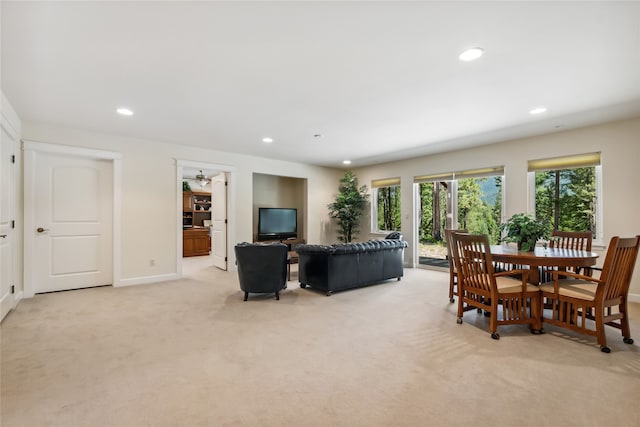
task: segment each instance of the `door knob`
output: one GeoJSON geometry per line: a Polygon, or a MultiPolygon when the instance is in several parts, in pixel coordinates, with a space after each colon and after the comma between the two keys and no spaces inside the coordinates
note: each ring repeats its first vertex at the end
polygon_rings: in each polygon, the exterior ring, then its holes
{"type": "Polygon", "coordinates": [[[0,238],[5,238],[8,236],[6,234],[2,234],[1,236],[0,234],[0,238]]]}
{"type": "Polygon", "coordinates": [[[45,229],[45,228],[40,227],[36,230],[38,233],[42,233],[46,231],[49,231],[49,229],[45,229]]]}

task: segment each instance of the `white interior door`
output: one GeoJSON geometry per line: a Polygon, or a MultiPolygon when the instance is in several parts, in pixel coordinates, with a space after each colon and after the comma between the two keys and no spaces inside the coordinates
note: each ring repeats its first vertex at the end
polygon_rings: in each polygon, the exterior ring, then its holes
{"type": "Polygon", "coordinates": [[[7,132],[3,126],[1,131],[0,144],[0,320],[2,320],[11,309],[14,302],[12,288],[14,283],[13,258],[15,241],[14,232],[12,225],[12,221],[14,217],[14,164],[12,158],[16,141],[7,132]]]}
{"type": "Polygon", "coordinates": [[[113,164],[110,160],[86,158],[54,153],[36,152],[34,174],[35,180],[34,217],[34,229],[24,231],[33,234],[33,286],[35,293],[82,288],[113,284],[113,164]]]}
{"type": "Polygon", "coordinates": [[[212,203],[213,207],[212,212],[212,244],[214,265],[223,270],[227,270],[227,209],[226,192],[227,186],[225,173],[221,173],[212,179],[212,203]]]}

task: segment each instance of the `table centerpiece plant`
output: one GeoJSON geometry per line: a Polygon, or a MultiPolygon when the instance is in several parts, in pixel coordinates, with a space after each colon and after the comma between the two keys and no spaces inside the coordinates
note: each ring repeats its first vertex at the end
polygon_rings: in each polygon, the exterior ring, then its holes
{"type": "Polygon", "coordinates": [[[516,213],[500,226],[500,230],[503,235],[501,241],[506,242],[512,242],[517,244],[518,250],[525,251],[533,251],[539,239],[549,240],[549,227],[546,222],[532,217],[531,215],[523,213],[516,213]]]}

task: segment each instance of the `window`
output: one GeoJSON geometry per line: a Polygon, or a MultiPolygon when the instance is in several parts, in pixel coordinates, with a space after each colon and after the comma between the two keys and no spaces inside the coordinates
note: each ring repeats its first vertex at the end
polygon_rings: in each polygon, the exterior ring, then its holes
{"type": "Polygon", "coordinates": [[[591,231],[594,235],[594,240],[601,240],[602,233],[600,208],[601,178],[600,153],[589,153],[573,156],[529,161],[530,180],[535,198],[534,202],[536,218],[547,221],[553,229],[565,231],[591,231]]]}
{"type": "Polygon", "coordinates": [[[491,176],[489,177],[479,177],[461,178],[457,180],[457,228],[467,229],[470,233],[477,234],[487,234],[491,244],[498,244],[500,240],[500,225],[502,217],[502,176],[491,176]]]}
{"type": "Polygon", "coordinates": [[[372,232],[380,232],[401,231],[401,191],[399,178],[391,178],[389,179],[374,180],[372,183],[373,192],[372,215],[372,232]]]}
{"type": "Polygon", "coordinates": [[[492,245],[499,242],[499,228],[502,217],[503,194],[502,187],[504,171],[502,167],[487,168],[413,177],[416,185],[419,211],[417,211],[419,247],[419,263],[427,265],[438,265],[437,260],[446,258],[446,249],[444,233],[445,228],[464,228],[473,233],[487,234],[492,245]]]}

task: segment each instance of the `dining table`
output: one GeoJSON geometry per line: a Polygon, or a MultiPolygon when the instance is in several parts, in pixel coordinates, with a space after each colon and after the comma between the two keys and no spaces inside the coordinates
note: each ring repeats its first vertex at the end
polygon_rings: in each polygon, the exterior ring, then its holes
{"type": "Polygon", "coordinates": [[[531,267],[529,274],[529,282],[537,285],[541,283],[541,277],[540,270],[546,267],[555,267],[561,270],[565,270],[569,268],[588,267],[595,265],[599,254],[594,252],[560,248],[542,247],[535,247],[533,251],[522,251],[511,245],[491,245],[490,247],[492,258],[495,263],[501,263],[515,265],[526,265],[531,267]]]}

